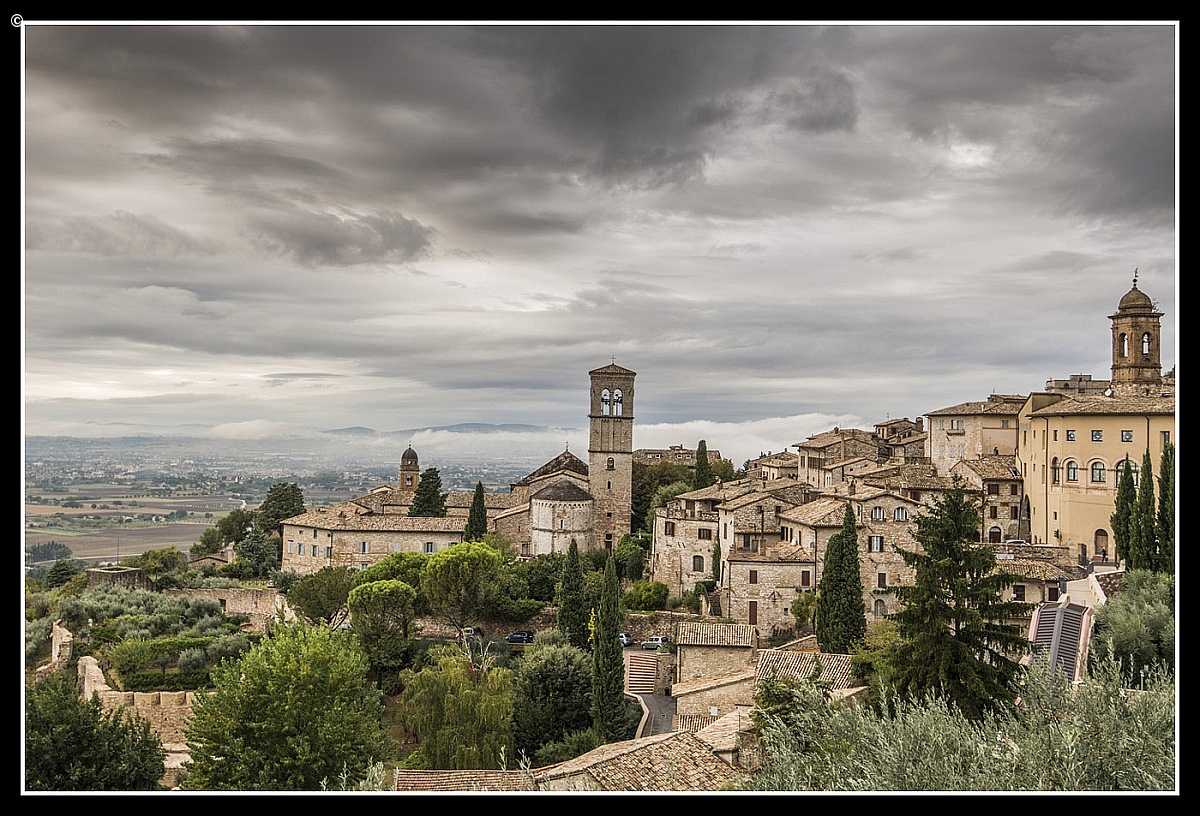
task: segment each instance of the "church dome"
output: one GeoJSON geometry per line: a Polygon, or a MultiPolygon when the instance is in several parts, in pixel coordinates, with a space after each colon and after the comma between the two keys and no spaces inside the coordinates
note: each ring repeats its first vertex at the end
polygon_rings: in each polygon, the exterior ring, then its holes
{"type": "Polygon", "coordinates": [[[1123,296],[1119,303],[1119,311],[1142,311],[1153,310],[1153,304],[1151,298],[1136,287],[1136,282],[1132,289],[1123,296]]]}
{"type": "Polygon", "coordinates": [[[418,461],[418,456],[414,450],[409,446],[403,453],[401,459],[403,461],[418,461]]]}

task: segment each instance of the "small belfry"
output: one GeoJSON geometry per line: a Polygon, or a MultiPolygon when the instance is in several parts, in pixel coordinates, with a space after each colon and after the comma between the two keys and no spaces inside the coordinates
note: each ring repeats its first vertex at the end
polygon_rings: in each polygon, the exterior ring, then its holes
{"type": "Polygon", "coordinates": [[[589,450],[588,470],[589,490],[594,500],[594,524],[593,547],[612,550],[622,535],[630,533],[632,516],[632,498],[634,386],[635,372],[615,364],[615,356],[609,365],[590,371],[589,450]]]}
{"type": "Polygon", "coordinates": [[[1120,299],[1117,311],[1109,316],[1112,323],[1112,352],[1111,385],[1114,397],[1158,396],[1163,386],[1161,363],[1161,319],[1164,314],[1156,309],[1151,298],[1138,288],[1138,271],[1135,267],[1132,288],[1120,299]]]}

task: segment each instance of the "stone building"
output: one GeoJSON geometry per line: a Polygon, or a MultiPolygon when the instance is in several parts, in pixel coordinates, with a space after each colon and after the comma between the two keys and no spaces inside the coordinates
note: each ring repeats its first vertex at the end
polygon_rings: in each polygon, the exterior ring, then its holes
{"type": "Polygon", "coordinates": [[[940,475],[948,476],[955,464],[965,459],[977,459],[985,455],[1011,455],[1015,453],[1017,441],[1017,418],[1026,397],[1022,395],[991,394],[985,401],[967,402],[930,412],[925,415],[928,420],[928,457],[940,475]]]}
{"type": "Polygon", "coordinates": [[[1008,540],[1023,540],[1027,532],[1021,529],[1022,480],[1013,455],[992,455],[973,460],[963,460],[954,465],[951,472],[952,477],[958,477],[980,502],[981,522],[980,540],[995,544],[1008,540]]]}
{"type": "MultiPolygon", "coordinates": [[[[612,549],[621,536],[631,532],[634,382],[635,372],[614,364],[589,371],[589,452],[586,464],[567,450],[511,486],[509,494],[484,494],[489,531],[515,543],[524,557],[565,551],[573,538],[581,550],[612,549]]],[[[434,553],[462,541],[474,492],[448,492],[445,517],[416,517],[407,515],[422,474],[417,453],[410,447],[402,454],[397,484],[381,486],[360,497],[324,508],[314,508],[282,522],[283,548],[282,569],[308,575],[326,566],[346,566],[362,569],[396,552],[434,553]]]]}
{"type": "Polygon", "coordinates": [[[842,479],[835,471],[835,466],[839,463],[859,457],[877,458],[879,454],[879,441],[874,433],[859,429],[844,429],[835,426],[832,430],[811,436],[805,441],[790,446],[797,449],[797,479],[820,488],[827,487],[842,479]]]}
{"type": "Polygon", "coordinates": [[[754,486],[748,478],[727,483],[719,481],[706,488],[681,494],[663,507],[655,509],[651,551],[648,567],[653,580],[666,584],[671,595],[680,596],[692,590],[697,582],[711,580],[714,575],[713,555],[719,536],[717,507],[724,501],[752,491],[754,486]]]}

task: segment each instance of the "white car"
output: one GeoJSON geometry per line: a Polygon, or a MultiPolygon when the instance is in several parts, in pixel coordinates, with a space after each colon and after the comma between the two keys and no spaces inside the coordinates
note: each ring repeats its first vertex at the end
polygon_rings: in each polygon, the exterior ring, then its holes
{"type": "Polygon", "coordinates": [[[634,645],[634,641],[632,637],[627,633],[621,632],[618,637],[619,641],[623,647],[628,647],[634,645]]]}
{"type": "Polygon", "coordinates": [[[665,636],[653,636],[641,642],[641,648],[645,650],[657,650],[658,648],[667,646],[669,642],[669,637],[665,636]]]}

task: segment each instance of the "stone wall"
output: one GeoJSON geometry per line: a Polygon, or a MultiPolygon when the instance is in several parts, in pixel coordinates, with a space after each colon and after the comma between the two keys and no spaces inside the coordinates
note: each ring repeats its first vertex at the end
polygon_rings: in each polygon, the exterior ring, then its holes
{"type": "Polygon", "coordinates": [[[184,595],[191,599],[204,597],[216,600],[220,603],[223,612],[228,615],[245,614],[250,625],[255,631],[266,632],[268,621],[275,620],[281,611],[287,621],[295,620],[296,616],[287,604],[284,596],[273,589],[235,588],[214,588],[210,589],[179,589],[165,590],[164,595],[184,595]]]}
{"type": "Polygon", "coordinates": [[[114,585],[133,590],[150,590],[154,588],[152,583],[139,568],[119,566],[90,568],[86,570],[88,588],[103,585],[114,585]]]}

